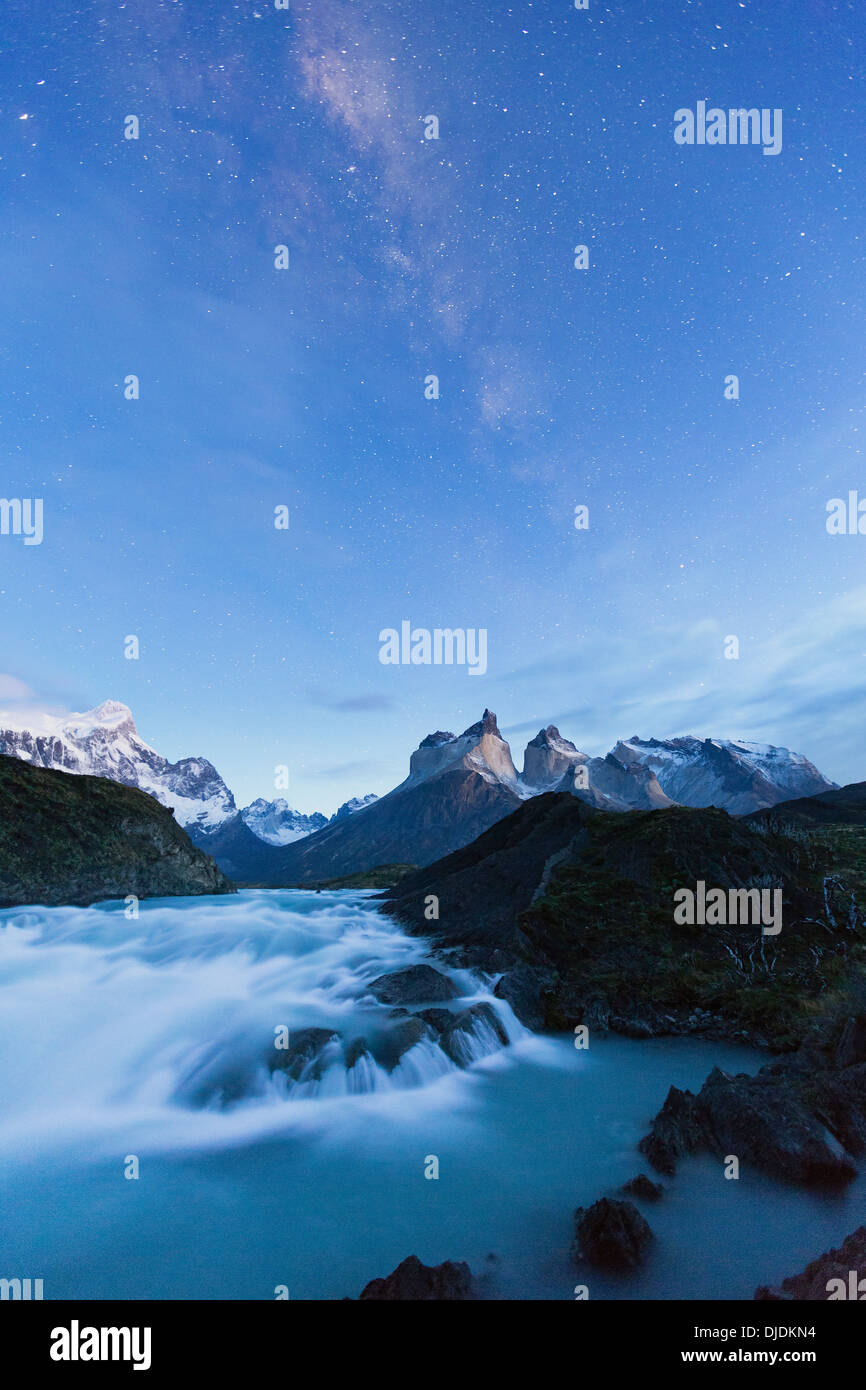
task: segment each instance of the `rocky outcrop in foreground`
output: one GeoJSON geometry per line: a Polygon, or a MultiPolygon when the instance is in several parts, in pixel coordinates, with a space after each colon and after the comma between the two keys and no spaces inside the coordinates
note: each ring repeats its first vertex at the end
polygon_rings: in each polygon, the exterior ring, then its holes
{"type": "Polygon", "coordinates": [[[469,1300],[473,1298],[473,1284],[471,1272],[466,1263],[446,1261],[436,1266],[425,1266],[415,1255],[405,1259],[387,1278],[377,1278],[368,1283],[360,1295],[360,1300],[381,1300],[448,1301],[469,1300]]]}
{"type": "Polygon", "coordinates": [[[229,893],[235,890],[211,858],[193,845],[168,808],[143,792],[106,779],[33,767],[19,759],[0,755],[0,908],[26,904],[83,905],[112,898],[229,893]]]}
{"type": "Polygon", "coordinates": [[[799,1275],[788,1277],[777,1287],[761,1286],[754,1294],[755,1299],[765,1301],[791,1301],[796,1300],[829,1301],[852,1299],[859,1301],[866,1300],[866,1226],[861,1226],[844,1240],[842,1246],[825,1253],[810,1263],[799,1275]]]}
{"type": "Polygon", "coordinates": [[[572,1247],[572,1257],[598,1266],[615,1269],[630,1269],[641,1263],[654,1238],[650,1227],[632,1202],[602,1198],[588,1208],[578,1208],[575,1213],[575,1236],[572,1247]]]}
{"type": "Polygon", "coordinates": [[[854,1159],[866,1151],[866,1015],[856,1015],[843,1024],[825,1025],[819,1036],[809,1039],[796,1054],[763,1067],[755,1076],[735,1075],[714,1068],[698,1095],[672,1087],[649,1133],[639,1145],[657,1171],[672,1174],[678,1158],[702,1150],[724,1159],[730,1155],[776,1178],[812,1186],[836,1186],[847,1183],[857,1172],[854,1159]]]}

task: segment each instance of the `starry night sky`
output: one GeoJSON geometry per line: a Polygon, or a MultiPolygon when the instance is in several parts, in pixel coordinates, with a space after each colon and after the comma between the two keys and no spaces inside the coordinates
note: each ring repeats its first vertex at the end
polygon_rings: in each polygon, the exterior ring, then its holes
{"type": "Polygon", "coordinates": [[[491,706],[515,749],[550,721],[588,753],[605,752],[618,737],[691,733],[780,743],[805,753],[838,782],[866,778],[862,712],[866,642],[866,536],[827,536],[826,502],[866,485],[859,440],[864,398],[864,7],[861,0],[593,0],[585,13],[563,0],[508,5],[466,0],[293,0],[287,13],[265,0],[3,1],[0,257],[2,495],[45,498],[44,544],[0,536],[0,699],[4,705],[83,710],[110,696],[131,705],[142,736],[167,756],[209,756],[243,803],[273,793],[273,764],[289,764],[291,804],[328,812],[349,795],[386,790],[404,776],[409,752],[433,728],[461,730],[491,706]],[[380,666],[378,634],[408,618],[418,627],[487,627],[489,670],[380,666]],[[784,149],[677,146],[673,112],[697,104],[782,108],[784,149]],[[125,635],[140,637],[141,660],[124,660],[125,635]],[[290,506],[290,531],[273,529],[276,505],[290,506]],[[141,378],[141,400],[123,399],[128,373],[141,378]],[[589,505],[590,529],[574,530],[575,505],[589,505]],[[740,376],[740,400],[723,398],[727,374],[740,376]],[[589,246],[590,269],[573,268],[575,245],[589,246]],[[140,139],[123,139],[127,114],[140,117],[140,139]],[[726,635],[739,636],[740,660],[723,658],[726,635]],[[423,140],[428,114],[440,118],[440,140],[423,140]],[[289,246],[290,269],[274,269],[275,245],[289,246]],[[425,400],[427,374],[439,375],[441,399],[425,400]]]}

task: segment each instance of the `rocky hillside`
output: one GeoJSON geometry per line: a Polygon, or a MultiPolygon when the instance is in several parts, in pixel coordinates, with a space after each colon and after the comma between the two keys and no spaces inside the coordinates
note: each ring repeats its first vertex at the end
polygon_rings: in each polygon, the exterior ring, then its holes
{"type": "Polygon", "coordinates": [[[639,1036],[693,1031],[748,1039],[781,1050],[797,1046],[814,1019],[866,960],[862,902],[852,904],[850,887],[837,873],[827,845],[756,829],[720,810],[677,807],[649,812],[597,813],[568,795],[550,793],[532,799],[465,849],[401,879],[385,906],[412,930],[434,934],[440,946],[456,948],[465,963],[505,973],[496,990],[529,1025],[569,1030],[583,1022],[639,1036]],[[674,920],[675,892],[701,882],[725,890],[761,887],[782,892],[783,926],[778,936],[765,936],[756,925],[680,925],[674,920]],[[424,909],[432,894],[438,901],[438,920],[427,920],[424,909]]]}
{"type": "Polygon", "coordinates": [[[106,779],[37,768],[14,757],[0,756],[0,907],[34,903],[84,905],[101,899],[232,892],[233,887],[210,857],[194,847],[169,810],[144,792],[106,779]]]}

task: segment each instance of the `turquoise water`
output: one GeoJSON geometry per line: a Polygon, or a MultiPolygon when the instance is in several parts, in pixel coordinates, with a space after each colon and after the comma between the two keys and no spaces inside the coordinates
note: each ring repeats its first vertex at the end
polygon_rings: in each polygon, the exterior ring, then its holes
{"type": "MultiPolygon", "coordinates": [[[[569,1038],[533,1038],[498,1000],[494,1003],[511,1040],[507,1048],[479,1040],[477,1061],[460,1071],[429,1043],[412,1050],[394,1073],[371,1065],[363,1091],[354,1090],[338,1057],[319,1080],[288,1091],[263,1066],[275,1027],[328,1026],[347,1039],[372,1035],[386,1013],[365,988],[376,975],[427,959],[424,945],[378,915],[365,894],[251,891],[227,898],[164,899],[142,903],[139,920],[126,920],[121,903],[0,913],[0,1276],[43,1278],[45,1298],[270,1298],[284,1284],[293,1300],[357,1297],[364,1284],[414,1253],[427,1263],[464,1258],[492,1299],[570,1299],[581,1282],[594,1298],[751,1298],[757,1283],[778,1281],[839,1240],[863,1220],[863,1182],[832,1198],[786,1188],[744,1170],[739,1181],[724,1180],[721,1163],[702,1157],[684,1163],[660,1203],[642,1207],[658,1239],[641,1272],[615,1278],[575,1268],[568,1258],[574,1207],[591,1203],[647,1166],[635,1147],[672,1084],[697,1088],[712,1066],[755,1071],[763,1059],[750,1050],[695,1040],[592,1039],[589,1051],[576,1051],[569,1038]],[[245,1100],[227,1109],[190,1102],[196,1079],[239,1067],[249,1089],[245,1100]],[[138,1180],[123,1177],[131,1155],[138,1159],[138,1180]],[[435,1155],[440,1177],[425,1178],[435,1155]]],[[[463,993],[459,1006],[491,999],[488,982],[466,972],[450,972],[463,993]]]]}

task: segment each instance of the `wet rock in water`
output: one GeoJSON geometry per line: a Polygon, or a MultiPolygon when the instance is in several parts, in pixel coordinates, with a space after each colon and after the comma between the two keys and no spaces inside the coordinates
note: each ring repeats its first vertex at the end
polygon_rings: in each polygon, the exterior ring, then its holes
{"type": "Polygon", "coordinates": [[[346,1069],[349,1070],[355,1066],[362,1058],[370,1057],[370,1054],[366,1038],[362,1037],[353,1040],[346,1046],[344,1056],[346,1069]]]}
{"type": "Polygon", "coordinates": [[[645,1200],[656,1201],[662,1197],[664,1189],[661,1184],[653,1182],[647,1175],[640,1173],[624,1185],[623,1190],[645,1200]]]}
{"type": "Polygon", "coordinates": [[[494,989],[494,995],[510,1005],[515,1016],[523,1025],[534,1031],[541,1031],[544,1026],[544,1014],[542,1000],[542,991],[545,977],[544,973],[524,965],[519,965],[504,974],[497,983],[494,989]]]}
{"type": "Polygon", "coordinates": [[[452,1017],[451,1025],[440,1035],[439,1045],[458,1066],[465,1067],[477,1058],[477,1031],[490,1030],[498,1046],[508,1046],[508,1036],[495,1010],[489,1003],[481,1002],[473,1005],[452,1017]]]}
{"type": "Polygon", "coordinates": [[[459,991],[450,979],[429,965],[421,964],[377,977],[367,988],[381,1002],[391,1004],[405,1004],[437,1002],[458,997],[459,991]]]}
{"type": "Polygon", "coordinates": [[[423,1019],[438,1033],[442,1033],[450,1027],[456,1016],[448,1010],[440,1008],[432,1008],[419,1011],[417,1016],[423,1019]]]}
{"type": "MultiPolygon", "coordinates": [[[[774,1177],[815,1186],[837,1186],[851,1180],[857,1173],[853,1161],[828,1131],[829,1110],[835,1105],[839,1112],[836,1129],[845,1124],[851,1131],[850,1143],[858,1142],[856,1106],[842,1092],[837,1094],[828,1075],[824,1099],[818,1099],[814,1076],[780,1066],[763,1068],[755,1077],[742,1074],[733,1076],[715,1067],[697,1096],[672,1086],[648,1136],[641,1141],[639,1147],[658,1171],[673,1174],[677,1158],[703,1149],[723,1159],[730,1155],[774,1177]]],[[[854,1086],[849,1074],[860,1068],[849,1070],[847,1092],[854,1086]]]]}
{"type": "Polygon", "coordinates": [[[377,1060],[390,1071],[398,1065],[405,1053],[425,1039],[435,1041],[435,1034],[426,1022],[418,1016],[412,1015],[397,1023],[386,1032],[382,1036],[374,1046],[374,1052],[377,1060]]]}
{"type": "Polygon", "coordinates": [[[444,1300],[455,1301],[473,1298],[471,1271],[466,1263],[446,1261],[436,1266],[425,1266],[415,1255],[405,1259],[387,1278],[377,1278],[368,1283],[360,1295],[360,1300],[406,1300],[423,1301],[444,1300]]]}
{"type": "Polygon", "coordinates": [[[806,1300],[816,1301],[861,1300],[866,1297],[866,1226],[861,1226],[846,1238],[840,1248],[830,1250],[814,1260],[798,1275],[785,1278],[779,1287],[760,1286],[753,1297],[761,1301],[783,1301],[806,1300]]]}
{"type": "Polygon", "coordinates": [[[330,1043],[339,1041],[339,1034],[330,1028],[309,1027],[290,1032],[288,1048],[274,1048],[269,1056],[268,1066],[271,1073],[282,1072],[291,1080],[320,1080],[329,1060],[323,1054],[330,1043]]]}
{"type": "Polygon", "coordinates": [[[602,1267],[622,1269],[632,1268],[641,1263],[647,1249],[654,1239],[651,1229],[632,1202],[602,1198],[590,1207],[577,1209],[574,1214],[575,1236],[572,1246],[572,1256],[602,1267]]]}

